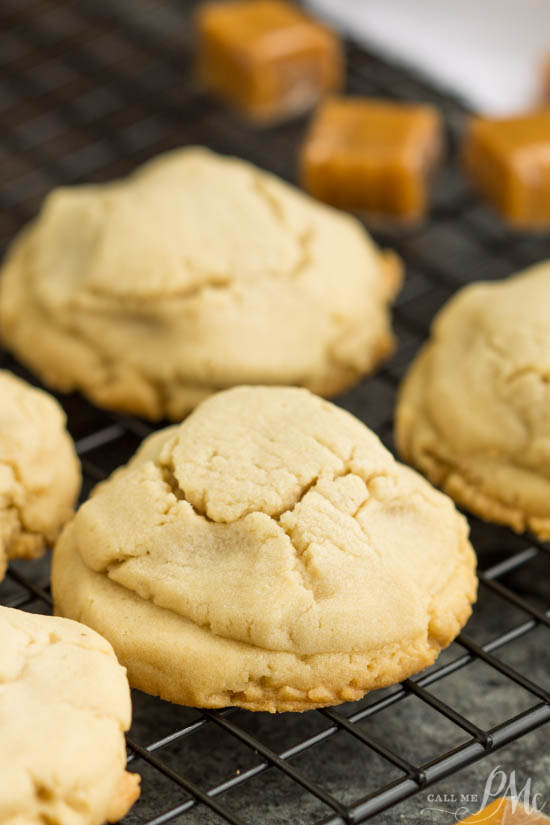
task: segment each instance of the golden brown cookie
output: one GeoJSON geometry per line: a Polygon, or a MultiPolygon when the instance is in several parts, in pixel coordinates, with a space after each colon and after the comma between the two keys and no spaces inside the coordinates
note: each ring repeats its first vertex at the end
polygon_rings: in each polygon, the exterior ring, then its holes
{"type": "Polygon", "coordinates": [[[163,430],[147,439],[132,461],[101,485],[64,531],[54,553],[53,588],[56,611],[94,627],[111,641],[134,686],[175,702],[208,707],[235,705],[255,710],[302,710],[360,698],[366,691],[398,681],[432,663],[468,619],[476,591],[475,558],[468,540],[468,525],[449,500],[411,470],[397,463],[370,430],[348,413],[300,388],[240,387],[220,393],[200,405],[181,425],[163,430]]]}
{"type": "Polygon", "coordinates": [[[459,503],[486,520],[508,525],[519,532],[529,529],[543,538],[550,538],[550,332],[550,262],[545,261],[505,281],[473,284],[461,290],[441,311],[434,322],[430,340],[412,366],[401,389],[396,418],[396,439],[400,453],[459,503]]]}
{"type": "Polygon", "coordinates": [[[95,632],[72,621],[0,607],[0,777],[0,822],[4,825],[100,825],[106,821],[115,822],[124,816],[139,795],[139,775],[126,772],[126,753],[124,733],[130,725],[131,709],[129,688],[124,669],[117,662],[110,645],[95,632]]]}
{"type": "Polygon", "coordinates": [[[33,558],[41,554],[46,546],[54,542],[61,527],[72,515],[80,483],[80,468],[71,439],[65,428],[65,416],[57,402],[46,393],[33,387],[6,371],[0,370],[0,579],[4,573],[8,559],[19,557],[33,558]]]}
{"type": "Polygon", "coordinates": [[[124,180],[108,184],[57,189],[47,199],[37,220],[17,239],[6,262],[0,282],[0,322],[5,344],[49,385],[63,391],[80,390],[97,404],[155,419],[166,417],[178,420],[214,391],[240,383],[301,384],[323,395],[338,394],[374,368],[393,349],[388,306],[400,284],[400,265],[395,255],[380,253],[358,220],[317,203],[279,179],[240,160],[218,156],[204,149],[186,148],[155,159],[124,180]]]}

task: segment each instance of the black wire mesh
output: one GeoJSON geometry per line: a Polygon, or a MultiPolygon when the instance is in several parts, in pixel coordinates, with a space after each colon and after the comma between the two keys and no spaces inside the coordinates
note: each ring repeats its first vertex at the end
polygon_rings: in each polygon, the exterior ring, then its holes
{"type": "MultiPolygon", "coordinates": [[[[358,703],[297,715],[270,716],[231,709],[213,712],[176,707],[134,691],[134,724],[128,740],[130,764],[143,775],[143,795],[125,823],[273,822],[359,823],[550,720],[550,688],[547,663],[535,664],[548,651],[550,558],[544,544],[471,519],[473,538],[480,560],[481,598],[468,628],[428,671],[397,686],[371,694],[358,703]],[[487,689],[499,689],[501,716],[497,721],[487,710],[487,689]],[[352,765],[361,767],[359,778],[350,779],[352,765]],[[263,801],[270,800],[270,820],[263,801]]],[[[297,153],[306,119],[257,133],[196,91],[191,70],[191,4],[170,0],[64,3],[53,0],[3,0],[0,10],[0,242],[3,247],[36,211],[43,196],[53,185],[105,180],[125,173],[156,152],[187,143],[203,143],[218,151],[238,154],[290,180],[294,179],[297,153]]],[[[421,228],[373,231],[378,241],[396,249],[407,264],[407,279],[394,311],[399,347],[389,365],[338,400],[374,429],[391,449],[395,388],[426,334],[435,311],[466,281],[500,277],[550,254],[550,237],[511,234],[471,196],[456,168],[455,157],[465,115],[463,106],[396,68],[348,46],[350,92],[435,102],[445,117],[450,156],[437,181],[430,219],[421,228]]],[[[100,411],[78,396],[61,397],[84,468],[84,499],[92,486],[129,458],[151,427],[140,420],[100,411]]],[[[49,612],[48,561],[12,563],[0,590],[0,604],[39,612],[49,612]]],[[[0,350],[0,364],[33,381],[23,368],[0,350]]]]}

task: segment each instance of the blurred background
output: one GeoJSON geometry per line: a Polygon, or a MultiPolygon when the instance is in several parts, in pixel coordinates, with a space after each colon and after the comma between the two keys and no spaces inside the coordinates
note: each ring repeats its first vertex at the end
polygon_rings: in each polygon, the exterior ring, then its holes
{"type": "Polygon", "coordinates": [[[537,105],[544,94],[543,66],[548,57],[550,34],[550,5],[544,0],[464,0],[458,4],[444,0],[370,0],[363,2],[352,0],[307,0],[311,9],[333,21],[341,29],[368,48],[393,60],[402,67],[416,70],[440,88],[461,97],[473,109],[490,115],[511,115],[537,105]]]}

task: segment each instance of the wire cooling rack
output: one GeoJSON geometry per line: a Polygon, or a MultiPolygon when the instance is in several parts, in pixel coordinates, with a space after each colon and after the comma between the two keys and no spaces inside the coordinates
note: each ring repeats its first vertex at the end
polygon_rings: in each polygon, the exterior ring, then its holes
{"type": "MultiPolygon", "coordinates": [[[[371,694],[358,703],[297,715],[253,714],[234,709],[212,712],[181,708],[134,691],[134,724],[128,739],[129,762],[143,776],[143,795],[125,823],[323,823],[360,823],[549,721],[550,687],[548,679],[550,558],[544,544],[471,519],[473,540],[480,558],[480,599],[468,628],[428,671],[395,687],[371,694]]],[[[196,90],[191,72],[192,4],[172,0],[57,2],[53,0],[3,0],[0,9],[0,243],[4,247],[21,225],[34,215],[44,194],[54,185],[103,180],[125,173],[156,152],[187,143],[204,143],[219,151],[238,154],[290,180],[294,179],[297,153],[307,119],[262,131],[251,130],[196,90]]],[[[392,448],[392,417],[396,386],[427,333],[434,312],[467,280],[498,278],[550,254],[550,238],[512,235],[469,193],[455,165],[456,150],[466,112],[463,106],[396,68],[348,46],[350,92],[436,103],[445,117],[449,149],[448,161],[438,178],[430,218],[420,229],[374,231],[377,241],[395,248],[407,264],[407,279],[394,311],[399,350],[384,369],[338,400],[369,425],[392,448]]],[[[92,486],[129,458],[151,427],[140,420],[100,411],[78,396],[61,397],[83,466],[85,498],[92,486]]],[[[13,563],[0,587],[0,604],[49,613],[48,561],[13,563]]],[[[0,365],[33,380],[16,362],[0,351],[0,365]]]]}

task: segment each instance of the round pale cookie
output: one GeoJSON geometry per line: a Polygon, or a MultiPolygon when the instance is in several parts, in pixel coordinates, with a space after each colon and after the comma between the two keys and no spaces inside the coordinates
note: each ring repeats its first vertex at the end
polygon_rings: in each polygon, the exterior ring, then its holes
{"type": "Polygon", "coordinates": [[[65,428],[65,416],[59,404],[48,394],[29,385],[9,372],[0,370],[0,579],[4,574],[8,559],[20,557],[32,558],[41,555],[46,545],[53,544],[61,527],[72,515],[80,484],[80,468],[71,439],[65,428]]]}
{"type": "Polygon", "coordinates": [[[152,160],[126,179],[109,184],[57,189],[47,199],[37,221],[18,238],[8,256],[0,283],[0,320],[5,344],[49,385],[63,391],[80,390],[97,404],[151,418],[178,420],[215,390],[246,383],[303,385],[325,396],[339,393],[375,367],[393,348],[388,306],[400,284],[400,263],[394,254],[379,251],[357,219],[320,204],[279,179],[240,160],[220,156],[201,148],[186,148],[152,160]]]}
{"type": "Polygon", "coordinates": [[[158,432],[146,440],[132,461],[101,485],[64,531],[54,553],[53,590],[57,613],[82,620],[110,639],[134,686],[178,703],[210,707],[235,705],[254,710],[303,710],[360,698],[366,691],[393,683],[431,664],[467,620],[476,591],[475,558],[468,540],[467,523],[449,500],[413,471],[398,464],[373,433],[350,414],[299,388],[242,387],[223,392],[202,403],[181,425],[158,432]]]}
{"type": "Polygon", "coordinates": [[[102,825],[105,821],[116,822],[125,814],[139,795],[139,775],[127,773],[124,731],[129,728],[131,716],[130,692],[125,671],[118,663],[110,645],[94,631],[73,621],[0,607],[0,822],[4,825],[102,825]]]}
{"type": "Polygon", "coordinates": [[[434,322],[430,340],[412,366],[401,389],[396,418],[396,440],[401,455],[421,470],[460,504],[486,520],[508,525],[519,532],[529,529],[542,538],[550,537],[550,266],[548,260],[502,282],[478,283],[463,288],[442,310],[434,322]]]}

